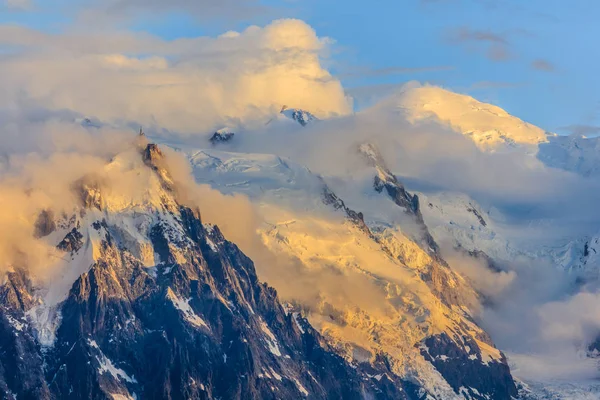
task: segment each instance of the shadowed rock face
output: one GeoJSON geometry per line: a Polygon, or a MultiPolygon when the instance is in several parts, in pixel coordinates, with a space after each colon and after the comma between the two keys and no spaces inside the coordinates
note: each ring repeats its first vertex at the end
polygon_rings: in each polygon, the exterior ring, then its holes
{"type": "Polygon", "coordinates": [[[423,244],[423,248],[434,256],[438,256],[439,247],[431,235],[424,222],[420,207],[419,200],[417,195],[411,195],[393,173],[389,169],[383,157],[377,147],[370,143],[365,143],[358,147],[359,154],[364,158],[366,162],[377,170],[377,174],[374,178],[373,189],[379,193],[385,191],[392,201],[408,214],[412,216],[417,224],[421,229],[420,234],[414,238],[416,241],[423,244]]]}
{"type": "Polygon", "coordinates": [[[215,145],[221,143],[225,143],[230,141],[234,138],[235,134],[236,133],[230,132],[215,132],[211,137],[209,140],[211,144],[215,145]]]}
{"type": "Polygon", "coordinates": [[[338,210],[342,210],[345,214],[347,219],[360,230],[367,234],[367,235],[373,239],[375,239],[373,235],[368,227],[364,221],[364,217],[361,212],[357,212],[349,208],[345,205],[344,201],[339,198],[323,181],[322,198],[323,202],[327,205],[331,205],[334,209],[338,210]]]}
{"type": "MultiPolygon", "coordinates": [[[[43,351],[35,341],[35,333],[25,322],[21,341],[30,356],[20,366],[31,375],[23,378],[25,382],[37,382],[36,398],[110,398],[110,394],[136,395],[140,398],[217,398],[236,399],[303,398],[306,391],[312,398],[359,399],[362,393],[372,393],[375,398],[409,398],[402,391],[403,381],[380,383],[361,374],[328,349],[310,325],[304,324],[303,333],[279,304],[275,290],[258,281],[252,262],[233,244],[224,239],[217,227],[206,228],[191,209],[181,208],[179,218],[187,233],[186,243],[175,247],[168,238],[170,226],[158,224],[154,234],[162,262],[151,272],[129,253],[118,248],[114,239],[110,240],[110,225],[96,224],[107,236],[101,245],[101,258],[75,282],[67,298],[60,306],[62,319],[53,348],[43,351]],[[162,236],[171,246],[158,242],[162,236]],[[182,255],[186,262],[175,263],[182,255]]],[[[0,380],[13,394],[24,395],[24,389],[1,380],[10,378],[5,373],[0,380]]],[[[4,339],[13,336],[13,332],[5,332],[4,339]]]]}
{"type": "Polygon", "coordinates": [[[83,235],[76,229],[78,228],[73,228],[57,246],[57,248],[63,251],[68,252],[72,254],[80,250],[83,245],[83,240],[82,242],[83,235]]]}
{"type": "MultiPolygon", "coordinates": [[[[82,255],[93,253],[94,260],[75,281],[63,301],[49,309],[41,301],[41,294],[23,270],[11,272],[0,287],[0,345],[4,355],[0,359],[0,398],[37,399],[111,399],[115,398],[228,399],[426,399],[429,394],[414,383],[405,381],[393,373],[387,354],[381,353],[370,363],[349,364],[311,326],[308,321],[280,304],[275,290],[258,280],[252,261],[222,235],[218,227],[202,223],[199,211],[180,205],[166,183],[168,178],[161,149],[151,144],[140,148],[140,156],[165,184],[161,193],[162,206],[135,211],[135,219],[125,221],[103,209],[100,194],[95,185],[82,184],[78,187],[93,192],[98,201],[81,202],[87,208],[54,223],[67,232],[56,248],[72,255],[65,262],[81,262],[82,255]],[[144,221],[143,228],[134,235],[140,242],[135,244],[122,230],[134,221],[144,221]],[[150,251],[151,267],[139,251],[142,242],[150,251]]],[[[436,337],[427,338],[428,353],[424,355],[457,391],[463,385],[499,399],[510,398],[512,380],[504,359],[483,366],[482,353],[474,340],[469,350],[458,344],[466,341],[465,337],[447,341],[436,337]],[[450,371],[437,362],[440,354],[455,361],[450,371]],[[464,372],[474,376],[464,379],[464,372]]],[[[345,213],[348,221],[376,240],[360,213],[350,209],[324,183],[323,202],[345,213]]],[[[431,279],[443,283],[443,274],[431,279]]],[[[490,338],[477,338],[488,343],[490,338]]]]}
{"type": "Polygon", "coordinates": [[[54,219],[54,213],[50,210],[42,210],[39,215],[34,225],[34,237],[39,238],[44,237],[50,234],[56,229],[56,225],[54,219]]]}
{"type": "Polygon", "coordinates": [[[421,354],[432,363],[457,393],[464,391],[473,399],[508,399],[517,397],[517,389],[510,373],[505,357],[502,353],[500,360],[485,360],[482,351],[476,341],[467,337],[462,338],[463,344],[459,345],[456,340],[453,340],[445,333],[427,338],[423,343],[425,345],[421,347],[421,354]],[[486,368],[482,368],[482,364],[486,364],[486,368]]]}
{"type": "MultiPolygon", "coordinates": [[[[397,378],[372,378],[359,366],[351,366],[334,352],[305,320],[293,319],[280,304],[275,290],[258,280],[252,261],[233,244],[227,241],[216,226],[202,224],[198,211],[180,206],[167,212],[160,211],[148,231],[148,239],[154,248],[156,265],[148,268],[118,239],[118,227],[105,220],[92,221],[89,227],[99,239],[92,243],[83,234],[84,226],[73,228],[58,245],[58,249],[75,254],[94,245],[95,262],[73,284],[65,300],[51,310],[59,318],[52,342],[42,341],[42,329],[48,328],[38,312],[38,294],[24,271],[10,273],[5,284],[0,287],[0,344],[5,353],[0,360],[0,397],[24,399],[102,399],[121,398],[220,399],[299,399],[307,397],[318,399],[413,399],[419,388],[397,378]]],[[[160,153],[148,145],[142,156],[153,165],[160,153]]]]}
{"type": "Polygon", "coordinates": [[[317,120],[315,116],[309,112],[300,109],[288,108],[285,106],[283,106],[280,113],[293,120],[297,122],[304,127],[310,123],[317,120]]]}

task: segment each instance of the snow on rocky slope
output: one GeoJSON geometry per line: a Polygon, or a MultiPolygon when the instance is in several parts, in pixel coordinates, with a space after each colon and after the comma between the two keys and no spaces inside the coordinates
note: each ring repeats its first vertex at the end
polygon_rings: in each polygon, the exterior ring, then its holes
{"type": "Polygon", "coordinates": [[[258,229],[264,245],[275,254],[283,254],[300,262],[300,271],[287,279],[307,282],[313,287],[309,293],[295,293],[283,283],[268,279],[288,301],[296,305],[307,318],[346,359],[354,363],[366,362],[376,365],[383,356],[394,374],[417,382],[438,398],[466,397],[471,398],[501,398],[515,394],[502,353],[494,348],[487,334],[473,322],[472,316],[476,309],[476,295],[464,279],[450,270],[436,250],[437,246],[429,234],[419,210],[419,201],[407,192],[379,158],[368,156],[373,147],[358,147],[355,157],[364,159],[365,174],[356,181],[342,182],[338,179],[315,176],[307,168],[273,155],[231,153],[213,150],[183,148],[193,166],[197,181],[207,183],[226,194],[242,193],[247,195],[257,207],[263,224],[258,229]],[[364,294],[351,294],[354,286],[364,294]],[[456,376],[456,367],[464,372],[456,376]]]}
{"type": "MultiPolygon", "coordinates": [[[[257,214],[256,237],[272,258],[265,258],[251,246],[244,249],[257,266],[215,226],[203,223],[198,210],[184,206],[159,148],[138,137],[138,144],[107,161],[106,170],[141,182],[142,190],[105,184],[90,177],[73,183],[81,198],[81,206],[62,216],[43,210],[35,226],[35,235],[57,249],[52,269],[58,271],[51,285],[17,268],[6,275],[0,290],[0,340],[14,356],[0,362],[0,391],[5,397],[66,398],[130,398],[166,396],[200,398],[349,398],[508,399],[518,394],[505,357],[476,321],[481,299],[472,282],[447,265],[441,245],[463,249],[469,258],[483,256],[492,261],[509,261],[518,256],[539,257],[542,252],[566,269],[595,271],[598,238],[584,238],[548,249],[520,240],[538,228],[521,233],[493,206],[483,206],[464,194],[447,192],[411,193],[390,169],[375,145],[357,142],[353,157],[364,166],[351,176],[319,176],[303,166],[278,155],[225,152],[237,140],[231,135],[216,147],[201,149],[171,145],[190,160],[196,182],[208,184],[223,194],[248,196],[257,214]],[[161,365],[148,362],[158,357],[161,365]]],[[[572,161],[582,143],[549,135],[499,109],[438,88],[418,88],[404,94],[401,105],[414,122],[433,115],[473,139],[485,151],[521,150],[559,168],[578,172],[594,170],[594,163],[572,161]]],[[[275,123],[294,122],[302,132],[314,118],[303,110],[282,110],[275,123]]],[[[545,396],[534,382],[528,396],[545,396]]],[[[230,213],[225,204],[217,212],[230,213]]]]}
{"type": "MultiPolygon", "coordinates": [[[[417,271],[425,265],[435,264],[438,244],[462,249],[474,257],[484,261],[494,270],[515,260],[537,260],[574,273],[582,282],[597,281],[600,263],[595,260],[598,238],[562,236],[557,230],[553,238],[548,237],[547,222],[516,221],[490,205],[483,205],[463,193],[434,191],[410,194],[401,185],[390,191],[384,183],[394,185],[393,173],[383,164],[379,166],[370,148],[363,146],[359,152],[373,170],[359,173],[351,179],[323,176],[327,188],[343,203],[337,209],[350,209],[365,223],[367,237],[395,259],[417,271]],[[411,215],[416,204],[420,213],[411,215]],[[434,247],[427,246],[427,235],[434,247]],[[403,210],[399,215],[398,206],[403,210]]],[[[356,258],[366,249],[330,248],[326,232],[333,231],[338,238],[348,235],[323,222],[307,221],[307,215],[322,213],[322,205],[315,201],[320,184],[307,169],[275,156],[194,151],[187,148],[199,181],[209,183],[224,193],[245,193],[258,205],[262,216],[281,216],[260,230],[264,243],[275,252],[292,254],[315,271],[331,261],[330,253],[339,254],[346,268],[348,254],[366,264],[365,258],[356,258]]],[[[525,157],[535,156],[547,166],[577,173],[586,177],[593,176],[597,168],[594,138],[564,137],[550,134],[517,118],[494,106],[478,102],[474,99],[437,88],[410,89],[400,97],[401,108],[414,122],[430,117],[440,120],[473,140],[481,150],[522,152],[525,157]]],[[[374,346],[346,328],[341,329],[335,315],[311,305],[303,305],[310,319],[333,345],[340,347],[340,343],[352,343],[346,357],[371,357],[375,349],[385,347],[381,342],[374,346]],[[355,351],[359,347],[367,351],[355,351]]],[[[542,393],[541,382],[529,381],[535,396],[560,396],[562,385],[542,393]]],[[[409,363],[416,366],[411,376],[431,376],[419,361],[411,359],[409,363]]],[[[440,298],[440,294],[427,282],[426,273],[420,272],[420,278],[434,296],[440,298]]],[[[468,283],[457,292],[471,292],[468,283]]],[[[380,271],[366,270],[381,280],[380,271]]],[[[573,388],[572,393],[586,393],[585,389],[573,388]]],[[[379,260],[377,256],[369,255],[368,259],[379,260]]],[[[351,321],[363,319],[352,315],[351,321]]],[[[440,387],[438,382],[430,385],[440,387]]],[[[360,224],[349,225],[360,228],[360,224]]]]}
{"type": "Polygon", "coordinates": [[[136,178],[134,187],[124,186],[87,176],[74,183],[73,190],[79,197],[79,204],[69,213],[41,212],[35,234],[57,248],[56,277],[48,281],[30,275],[26,269],[17,268],[7,273],[0,288],[0,343],[4,352],[0,364],[0,394],[2,398],[83,399],[187,398],[202,399],[231,398],[257,399],[278,398],[349,398],[408,399],[420,397],[426,393],[416,385],[389,374],[384,365],[368,367],[352,366],[334,352],[307,322],[282,307],[274,290],[258,280],[252,261],[222,235],[218,227],[201,222],[199,211],[179,202],[183,193],[174,180],[158,146],[139,142],[138,146],[124,151],[106,162],[105,171],[136,178]]]}
{"type": "Polygon", "coordinates": [[[568,136],[548,136],[548,142],[540,144],[537,157],[546,165],[568,171],[577,173],[585,177],[597,177],[600,173],[600,139],[597,137],[587,137],[579,135],[570,135],[568,136]]]}

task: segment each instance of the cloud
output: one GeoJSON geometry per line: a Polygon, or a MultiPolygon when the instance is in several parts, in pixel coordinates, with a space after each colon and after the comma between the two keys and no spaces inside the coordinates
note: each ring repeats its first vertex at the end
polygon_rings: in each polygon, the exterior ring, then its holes
{"type": "Polygon", "coordinates": [[[493,45],[489,47],[489,48],[486,54],[487,58],[494,61],[504,61],[508,60],[512,58],[511,54],[507,47],[502,45],[493,45]]]}
{"type": "Polygon", "coordinates": [[[33,6],[33,4],[31,0],[4,0],[4,4],[6,8],[14,10],[30,10],[33,6]]]}
{"type": "MultiPolygon", "coordinates": [[[[293,128],[272,124],[254,130],[250,129],[231,146],[232,151],[276,154],[288,157],[324,176],[359,176],[366,167],[356,152],[357,143],[372,142],[378,145],[392,170],[416,190],[445,191],[466,193],[482,204],[491,204],[516,218],[542,221],[551,216],[561,227],[553,232],[563,235],[589,234],[591,229],[600,222],[596,209],[600,196],[600,184],[568,172],[547,167],[534,157],[529,157],[520,152],[482,152],[468,136],[456,132],[448,124],[431,117],[414,123],[409,121],[404,101],[411,92],[401,89],[371,107],[351,115],[324,121],[302,130],[302,134],[281,134],[282,129],[294,132],[293,128]]],[[[463,123],[479,123],[485,120],[479,115],[463,123]]],[[[523,125],[515,119],[513,129],[523,125]]]]}
{"type": "Polygon", "coordinates": [[[495,33],[490,31],[476,30],[466,27],[462,27],[450,32],[448,39],[451,44],[463,46],[468,49],[484,52],[487,58],[493,61],[505,61],[513,58],[510,48],[510,44],[505,34],[495,33]]]}
{"type": "Polygon", "coordinates": [[[573,124],[559,128],[559,130],[565,131],[575,135],[590,136],[600,134],[600,126],[583,124],[573,124]]]}
{"type": "MultiPolygon", "coordinates": [[[[443,191],[466,193],[482,204],[492,205],[502,210],[508,219],[502,233],[529,236],[531,225],[548,227],[535,230],[535,239],[546,243],[554,241],[557,237],[585,235],[600,224],[597,207],[600,196],[600,184],[563,171],[550,169],[534,158],[517,151],[490,153],[480,151],[469,138],[455,131],[449,126],[433,118],[414,123],[409,122],[402,98],[414,85],[396,92],[369,108],[351,115],[323,121],[304,127],[273,123],[256,131],[247,131],[228,146],[228,151],[278,154],[308,167],[311,172],[322,175],[349,206],[365,213],[366,218],[376,215],[385,215],[386,224],[394,224],[392,212],[388,213],[382,204],[344,195],[344,187],[350,193],[369,193],[372,189],[373,175],[356,151],[358,144],[369,142],[377,144],[391,170],[395,172],[410,190],[420,189],[427,193],[443,191]],[[509,226],[513,226],[516,232],[509,232],[509,226]],[[548,226],[548,217],[554,222],[548,226]]],[[[563,306],[564,295],[573,290],[576,276],[558,270],[549,259],[517,256],[509,262],[499,263],[500,271],[492,271],[487,265],[445,248],[443,255],[452,269],[467,277],[473,286],[487,301],[477,318],[501,349],[545,356],[551,359],[562,358],[575,365],[577,348],[574,343],[578,341],[580,347],[594,336],[598,318],[584,316],[592,311],[593,302],[585,303],[584,313],[565,321],[573,323],[573,330],[565,333],[559,330],[563,314],[579,304],[580,299],[563,306]],[[551,319],[554,308],[558,311],[556,320],[551,319]]],[[[287,284],[294,279],[307,283],[311,298],[316,297],[314,287],[326,287],[330,294],[329,282],[336,282],[334,273],[320,284],[314,275],[290,274],[279,283],[287,295],[302,297],[301,291],[287,284]]],[[[587,365],[570,371],[578,376],[595,374],[587,365]]],[[[524,373],[531,374],[537,364],[529,362],[522,365],[524,373]]],[[[551,376],[564,371],[537,370],[538,376],[551,376]]],[[[412,226],[400,220],[403,232],[410,232],[412,226]]],[[[367,285],[356,279],[352,287],[367,285]]],[[[278,277],[268,277],[267,281],[277,282],[278,277]]],[[[347,294],[339,296],[346,301],[347,294]]]]}
{"type": "Polygon", "coordinates": [[[525,86],[525,83],[506,82],[496,81],[479,81],[481,82],[476,82],[472,84],[469,88],[469,90],[474,90],[495,89],[505,89],[516,88],[525,86]]]}
{"type": "Polygon", "coordinates": [[[531,62],[531,68],[538,71],[549,72],[555,72],[556,70],[554,64],[546,60],[542,59],[537,59],[531,62]]]}
{"type": "Polygon", "coordinates": [[[452,269],[458,272],[470,280],[474,288],[487,299],[494,302],[501,301],[504,294],[517,277],[516,271],[493,271],[483,260],[479,260],[466,254],[455,250],[452,245],[445,243],[440,243],[442,251],[443,257],[448,263],[452,269]]]}
{"type": "Polygon", "coordinates": [[[345,89],[347,94],[352,97],[354,105],[358,109],[364,109],[372,106],[382,99],[389,96],[398,90],[404,84],[389,83],[384,84],[363,85],[354,87],[348,87],[345,89]]]}
{"type": "Polygon", "coordinates": [[[338,80],[322,67],[321,58],[326,54],[329,41],[316,35],[313,29],[301,20],[277,20],[264,27],[251,26],[242,32],[224,35],[214,38],[205,37],[167,41],[145,34],[125,33],[101,34],[76,32],[55,35],[13,26],[1,26],[0,43],[11,47],[11,54],[0,60],[0,80],[4,89],[0,99],[0,107],[13,107],[16,98],[26,98],[41,108],[53,110],[69,110],[82,115],[94,116],[107,123],[129,122],[185,134],[202,133],[229,123],[235,124],[266,120],[283,105],[308,109],[319,117],[347,114],[351,109],[351,104],[338,80]]]}
{"type": "Polygon", "coordinates": [[[597,339],[600,332],[600,293],[581,292],[574,295],[566,300],[547,303],[539,308],[539,312],[543,326],[542,331],[544,337],[548,340],[566,342],[585,347],[597,339]]]}
{"type": "Polygon", "coordinates": [[[425,67],[397,67],[375,68],[363,68],[356,71],[342,73],[338,75],[341,78],[351,78],[358,77],[362,78],[367,77],[380,77],[404,74],[412,74],[430,72],[437,72],[452,71],[456,68],[452,66],[427,66],[425,67]]]}
{"type": "Polygon", "coordinates": [[[508,43],[507,39],[503,36],[499,34],[494,33],[490,31],[485,31],[473,30],[463,27],[456,30],[454,34],[454,40],[461,42],[465,42],[474,41],[494,43],[500,44],[507,45],[508,43]]]}
{"type": "Polygon", "coordinates": [[[92,0],[85,3],[83,7],[79,9],[79,22],[92,24],[94,26],[105,24],[113,24],[126,21],[135,18],[154,18],[158,15],[163,15],[167,13],[180,13],[203,21],[219,18],[227,18],[238,19],[260,14],[266,12],[267,8],[258,0],[172,0],[168,1],[154,0],[92,0]]]}
{"type": "Polygon", "coordinates": [[[52,245],[34,237],[34,224],[42,211],[51,210],[57,215],[70,212],[82,201],[72,189],[75,181],[91,175],[107,178],[106,182],[119,182],[129,189],[137,188],[143,193],[144,178],[139,176],[132,180],[124,176],[108,176],[103,168],[113,155],[132,146],[133,136],[108,129],[102,132],[92,133],[71,123],[64,123],[54,116],[33,121],[24,115],[17,115],[7,119],[5,114],[1,121],[2,142],[0,146],[0,210],[0,273],[10,268],[27,268],[42,280],[54,273],[53,266],[62,257],[52,245]]]}

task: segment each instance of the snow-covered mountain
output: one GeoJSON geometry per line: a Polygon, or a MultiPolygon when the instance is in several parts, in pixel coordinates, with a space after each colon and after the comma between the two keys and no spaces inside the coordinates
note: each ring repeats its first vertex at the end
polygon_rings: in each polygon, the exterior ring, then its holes
{"type": "Polygon", "coordinates": [[[548,136],[548,142],[539,144],[537,157],[545,164],[553,167],[580,174],[585,177],[597,177],[600,173],[600,141],[598,137],[587,137],[579,135],[570,135],[568,136],[548,136]]]}
{"type": "Polygon", "coordinates": [[[291,108],[286,107],[288,106],[283,106],[280,114],[288,118],[297,122],[302,126],[305,126],[314,121],[318,120],[313,114],[307,111],[301,109],[291,108]]]}
{"type": "MultiPolygon", "coordinates": [[[[561,392],[534,381],[523,383],[513,380],[508,360],[481,325],[482,306],[516,275],[504,267],[518,259],[544,259],[557,268],[572,272],[581,285],[597,281],[600,266],[598,236],[590,235],[544,243],[540,237],[547,226],[516,220],[491,204],[459,191],[433,189],[414,192],[394,170],[389,150],[355,136],[341,146],[351,173],[334,168],[316,173],[299,161],[276,154],[245,152],[248,143],[255,149],[268,142],[242,130],[223,128],[197,147],[160,139],[157,146],[140,134],[130,147],[108,157],[103,169],[133,184],[117,184],[89,174],[71,183],[79,204],[67,212],[45,209],[38,214],[32,234],[54,250],[49,270],[56,271],[49,280],[16,265],[7,273],[0,288],[0,342],[8,355],[0,362],[0,393],[7,398],[274,398],[480,399],[545,398],[561,392]],[[190,183],[182,184],[169,157],[172,148],[188,161],[196,183],[208,185],[219,193],[196,191],[190,183]],[[482,270],[468,270],[470,263],[484,266],[482,270]],[[481,282],[489,274],[499,281],[481,282]]],[[[595,169],[593,141],[549,135],[493,106],[437,88],[412,89],[390,100],[415,122],[431,118],[473,139],[483,152],[520,152],[537,163],[593,177],[595,169]]],[[[284,108],[264,129],[283,129],[281,140],[300,138],[322,125],[307,111],[284,108]]],[[[75,121],[87,129],[98,129],[103,123],[75,121]]]]}
{"type": "Polygon", "coordinates": [[[423,86],[408,89],[399,95],[398,102],[398,106],[405,110],[409,119],[415,122],[421,120],[433,117],[438,119],[473,140],[477,146],[483,150],[492,151],[519,146],[535,148],[538,144],[547,142],[547,135],[543,130],[509,114],[499,107],[493,105],[480,102],[469,96],[463,95],[433,86],[423,86]]]}
{"type": "Polygon", "coordinates": [[[283,282],[264,274],[286,300],[296,305],[332,346],[350,362],[375,364],[383,354],[395,375],[417,382],[437,398],[492,396],[500,399],[515,394],[503,356],[493,345],[486,333],[474,324],[472,317],[477,295],[465,280],[450,269],[437,252],[437,246],[423,222],[417,198],[409,193],[386,167],[378,151],[371,145],[360,145],[356,157],[364,157],[365,168],[371,171],[370,186],[365,194],[355,182],[329,182],[328,178],[314,175],[307,168],[273,155],[229,153],[212,150],[183,149],[189,156],[197,181],[207,183],[227,194],[245,194],[257,205],[263,223],[259,230],[263,243],[274,253],[286,255],[302,263],[299,275],[282,272],[283,282]],[[315,292],[296,294],[287,287],[286,281],[297,279],[309,282],[315,292]],[[345,294],[345,285],[359,285],[370,299],[345,294]],[[343,197],[336,195],[336,188],[342,188],[343,197]],[[457,367],[467,374],[453,374],[457,367]],[[339,281],[332,285],[331,278],[339,281]]]}
{"type": "Polygon", "coordinates": [[[44,282],[22,269],[16,269],[6,275],[0,290],[0,339],[4,352],[0,372],[0,390],[3,398],[72,398],[117,399],[154,398],[365,398],[416,398],[421,391],[418,387],[391,374],[384,363],[370,367],[352,366],[334,352],[305,319],[283,307],[274,290],[258,280],[252,261],[234,244],[225,239],[217,226],[202,223],[199,210],[188,208],[178,201],[180,194],[164,162],[164,156],[156,145],[148,144],[115,156],[105,167],[127,175],[137,175],[147,189],[133,196],[109,190],[101,181],[85,180],[79,186],[80,206],[68,215],[53,215],[50,210],[39,216],[37,235],[56,245],[63,273],[54,282],[44,282]]]}
{"type": "MultiPolygon", "coordinates": [[[[89,176],[74,185],[81,204],[65,215],[42,211],[36,224],[36,236],[56,247],[58,276],[49,283],[18,268],[8,273],[0,290],[2,301],[0,339],[8,355],[2,361],[0,389],[6,398],[366,398],[509,398],[517,393],[505,359],[471,316],[475,294],[464,279],[450,270],[432,247],[421,249],[423,234],[405,233],[396,225],[375,222],[376,214],[351,209],[319,175],[276,156],[239,155],[211,150],[187,151],[197,179],[209,182],[227,192],[244,192],[255,200],[265,221],[257,234],[271,253],[299,260],[297,279],[315,280],[315,292],[295,295],[274,279],[288,305],[282,306],[275,291],[259,281],[267,266],[258,264],[258,277],[251,260],[234,244],[226,240],[218,227],[202,222],[199,209],[189,208],[180,201],[185,197],[159,148],[139,137],[136,146],[112,157],[104,167],[123,176],[137,176],[144,191],[118,191],[89,176]],[[347,295],[355,288],[365,292],[365,296],[347,295]]],[[[364,164],[373,170],[372,201],[386,205],[398,215],[423,224],[416,202],[398,204],[399,181],[392,174],[381,180],[381,165],[364,164]],[[377,183],[394,185],[395,191],[377,191],[377,183]]],[[[292,272],[279,270],[283,278],[292,272]]]]}
{"type": "Polygon", "coordinates": [[[483,151],[494,152],[521,151],[534,156],[547,166],[577,173],[584,176],[597,176],[600,170],[599,141],[597,137],[587,137],[580,135],[563,136],[545,131],[508,113],[500,107],[479,101],[470,96],[456,93],[436,86],[422,86],[418,87],[410,87],[379,105],[379,107],[389,107],[391,103],[403,110],[409,120],[415,123],[432,118],[448,126],[469,138],[483,151]]]}

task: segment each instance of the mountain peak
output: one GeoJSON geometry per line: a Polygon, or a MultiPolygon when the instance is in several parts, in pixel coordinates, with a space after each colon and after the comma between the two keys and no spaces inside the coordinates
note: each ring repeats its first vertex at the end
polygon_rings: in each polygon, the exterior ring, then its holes
{"type": "Polygon", "coordinates": [[[300,109],[293,108],[289,108],[284,105],[279,113],[286,117],[295,121],[299,123],[300,125],[305,126],[314,121],[318,120],[313,114],[307,111],[300,109]]]}
{"type": "Polygon", "coordinates": [[[541,143],[547,142],[547,135],[544,130],[511,115],[501,108],[491,104],[481,102],[470,96],[449,91],[439,87],[431,86],[423,86],[408,89],[400,94],[399,98],[393,100],[404,109],[410,121],[415,122],[433,117],[448,125],[457,131],[471,138],[480,149],[491,151],[504,147],[531,146],[536,146],[541,143]]]}
{"type": "Polygon", "coordinates": [[[214,145],[231,141],[234,138],[235,134],[232,129],[226,128],[226,127],[218,130],[214,132],[214,133],[210,138],[209,140],[212,145],[214,145]]]}

